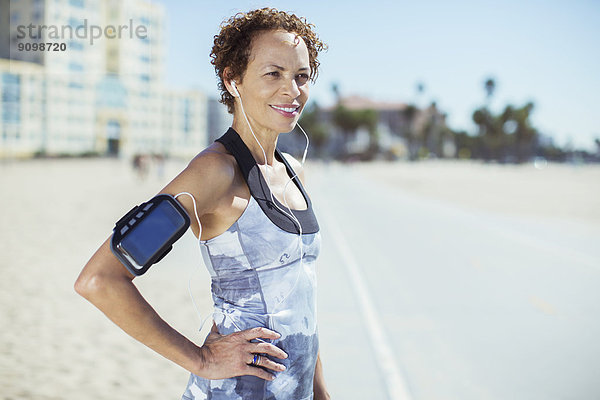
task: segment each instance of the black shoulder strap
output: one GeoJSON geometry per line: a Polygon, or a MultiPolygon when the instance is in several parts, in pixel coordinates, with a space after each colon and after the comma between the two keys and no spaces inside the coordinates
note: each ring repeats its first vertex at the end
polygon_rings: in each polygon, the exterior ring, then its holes
{"type": "MultiPolygon", "coordinates": [[[[300,233],[295,221],[288,215],[290,211],[274,197],[275,205],[271,200],[271,192],[252,154],[239,135],[234,129],[230,128],[225,134],[216,140],[224,145],[229,152],[234,156],[247,183],[251,194],[255,199],[267,217],[276,225],[287,232],[294,233],[300,233]]],[[[307,205],[307,209],[303,210],[293,210],[293,214],[301,224],[303,233],[314,233],[319,231],[319,225],[312,209],[312,203],[301,184],[298,178],[294,179],[306,200],[307,205]]],[[[276,153],[285,165],[289,174],[295,174],[287,161],[277,149],[276,153]]]]}

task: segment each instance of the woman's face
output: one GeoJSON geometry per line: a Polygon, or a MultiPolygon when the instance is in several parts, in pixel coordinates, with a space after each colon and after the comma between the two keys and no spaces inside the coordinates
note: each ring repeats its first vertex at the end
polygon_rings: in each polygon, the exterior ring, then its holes
{"type": "MultiPolygon", "coordinates": [[[[302,38],[292,33],[281,30],[259,33],[253,40],[248,65],[242,81],[236,84],[244,109],[253,129],[274,133],[291,132],[298,120],[301,112],[308,99],[310,70],[308,50],[302,38]]],[[[241,108],[236,107],[236,114],[241,112],[241,108]]],[[[243,115],[235,115],[244,121],[243,115]]]]}

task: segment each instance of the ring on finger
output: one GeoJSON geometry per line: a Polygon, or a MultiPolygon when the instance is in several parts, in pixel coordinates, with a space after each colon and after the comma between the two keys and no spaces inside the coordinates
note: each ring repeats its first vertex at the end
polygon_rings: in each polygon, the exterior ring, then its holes
{"type": "Polygon", "coordinates": [[[251,361],[251,365],[258,366],[260,362],[261,358],[261,356],[257,354],[254,354],[254,357],[252,363],[251,361]]]}

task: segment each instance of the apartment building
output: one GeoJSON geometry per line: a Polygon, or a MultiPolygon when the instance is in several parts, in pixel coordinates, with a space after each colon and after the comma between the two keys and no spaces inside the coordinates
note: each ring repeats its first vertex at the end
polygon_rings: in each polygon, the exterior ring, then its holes
{"type": "Polygon", "coordinates": [[[0,62],[2,105],[0,140],[0,157],[21,157],[41,153],[53,155],[94,153],[127,156],[139,153],[155,153],[188,156],[206,142],[206,101],[202,93],[195,91],[174,91],[165,86],[165,11],[163,6],[143,0],[12,0],[6,12],[10,19],[10,50],[2,52],[0,62]],[[46,50],[38,50],[43,43],[46,50]],[[48,45],[56,48],[48,52],[48,45]]]}

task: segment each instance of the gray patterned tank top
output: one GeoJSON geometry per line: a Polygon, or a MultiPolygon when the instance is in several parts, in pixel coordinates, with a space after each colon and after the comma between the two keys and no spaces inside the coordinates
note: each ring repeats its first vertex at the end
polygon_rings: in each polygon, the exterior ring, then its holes
{"type": "MultiPolygon", "coordinates": [[[[287,366],[284,372],[268,371],[276,375],[276,380],[268,381],[252,376],[244,376],[220,380],[208,380],[192,374],[184,395],[183,400],[196,399],[242,399],[297,400],[312,399],[313,378],[318,349],[316,313],[316,287],[315,262],[319,254],[321,238],[317,221],[313,211],[311,201],[298,178],[293,180],[305,198],[307,210],[291,210],[301,224],[303,235],[299,237],[297,225],[291,218],[274,207],[268,186],[249,150],[234,129],[230,129],[218,140],[234,155],[250,189],[251,197],[245,210],[236,222],[225,232],[211,239],[200,242],[203,258],[212,279],[211,287],[214,304],[213,320],[222,335],[256,327],[266,327],[281,334],[280,339],[271,342],[288,353],[288,359],[272,359],[287,366]],[[303,255],[301,259],[299,239],[301,239],[303,255]]],[[[290,178],[295,173],[277,148],[275,155],[285,165],[290,178]]],[[[278,207],[289,213],[288,209],[274,198],[278,207]]]]}

